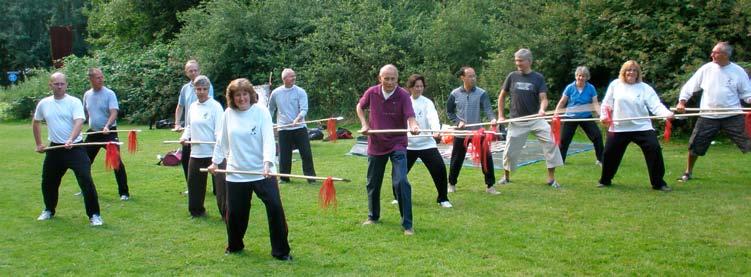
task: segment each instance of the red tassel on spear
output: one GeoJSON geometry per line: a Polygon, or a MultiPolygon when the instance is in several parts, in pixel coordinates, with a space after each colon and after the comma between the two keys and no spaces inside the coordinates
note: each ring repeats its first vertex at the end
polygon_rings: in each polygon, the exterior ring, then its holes
{"type": "Polygon", "coordinates": [[[483,151],[481,155],[483,169],[484,173],[488,171],[486,159],[490,152],[492,144],[495,138],[495,134],[497,130],[496,126],[492,126],[490,132],[486,133],[484,137],[483,145],[484,147],[483,151]]]}
{"type": "Polygon", "coordinates": [[[485,135],[484,132],[484,128],[479,128],[481,129],[476,130],[474,134],[466,137],[464,143],[465,149],[466,147],[474,164],[481,164],[484,172],[486,172],[486,167],[485,163],[486,153],[487,149],[483,145],[482,141],[485,135]],[[468,146],[471,141],[473,146],[471,150],[468,146]]]}
{"type": "Polygon", "coordinates": [[[111,142],[106,145],[105,150],[106,148],[105,157],[105,169],[112,169],[119,170],[120,166],[120,159],[119,150],[116,143],[111,142]]]}
{"type": "Polygon", "coordinates": [[[319,203],[322,208],[328,208],[332,203],[335,208],[336,206],[336,192],[333,180],[331,176],[328,176],[326,180],[323,183],[319,191],[319,203]]]}
{"type": "Polygon", "coordinates": [[[131,153],[131,154],[136,152],[137,150],[137,135],[135,130],[131,130],[128,135],[128,152],[131,153]]]}
{"type": "Polygon", "coordinates": [[[746,132],[749,137],[751,137],[751,112],[747,112],[745,115],[745,126],[746,132]]]}
{"type": "Polygon", "coordinates": [[[672,131],[672,119],[668,117],[665,123],[664,138],[664,142],[666,142],[666,143],[670,141],[670,139],[672,131]]]}
{"type": "Polygon", "coordinates": [[[329,135],[329,141],[335,142],[337,139],[337,132],[336,134],[337,128],[336,123],[336,119],[332,118],[329,118],[327,122],[327,128],[326,128],[329,135]]]}
{"type": "Polygon", "coordinates": [[[560,116],[556,115],[552,118],[551,125],[551,133],[556,146],[559,146],[561,141],[561,120],[560,116]]]}

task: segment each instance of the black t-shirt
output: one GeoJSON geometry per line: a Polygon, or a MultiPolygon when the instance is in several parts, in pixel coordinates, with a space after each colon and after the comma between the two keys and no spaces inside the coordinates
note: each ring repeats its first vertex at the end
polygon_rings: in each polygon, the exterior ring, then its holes
{"type": "Polygon", "coordinates": [[[534,71],[528,74],[524,74],[519,71],[514,71],[507,76],[503,84],[503,90],[507,91],[510,95],[511,102],[509,106],[510,111],[509,118],[513,118],[525,116],[538,113],[540,106],[540,93],[546,93],[548,89],[542,74],[534,71]]]}

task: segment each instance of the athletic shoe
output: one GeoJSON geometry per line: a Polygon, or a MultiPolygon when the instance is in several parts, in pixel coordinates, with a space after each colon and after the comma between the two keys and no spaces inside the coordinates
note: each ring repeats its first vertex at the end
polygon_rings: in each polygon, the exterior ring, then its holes
{"type": "Polygon", "coordinates": [[[681,176],[676,179],[680,182],[687,182],[692,179],[692,174],[690,173],[686,173],[684,172],[682,176],[681,176]]]}
{"type": "Polygon", "coordinates": [[[90,225],[93,226],[99,226],[103,225],[103,221],[101,217],[97,214],[94,214],[90,219],[90,225]]]}
{"type": "Polygon", "coordinates": [[[409,236],[415,235],[414,234],[414,229],[411,228],[409,229],[404,230],[404,235],[409,236]]]}
{"type": "Polygon", "coordinates": [[[498,191],[494,188],[496,187],[490,187],[486,189],[486,192],[489,194],[494,195],[498,195],[502,193],[498,191]]]}
{"type": "Polygon", "coordinates": [[[602,164],[599,160],[595,162],[595,165],[600,166],[598,167],[602,167],[602,164]]]}
{"type": "Polygon", "coordinates": [[[447,191],[447,192],[452,193],[456,192],[456,186],[454,185],[449,185],[447,191]]]}
{"type": "Polygon", "coordinates": [[[597,188],[606,188],[610,186],[611,185],[607,185],[600,183],[598,183],[597,188]]]}
{"type": "Polygon", "coordinates": [[[363,226],[368,225],[378,224],[377,223],[379,222],[376,220],[368,219],[362,223],[363,226]]]}
{"type": "Polygon", "coordinates": [[[654,189],[657,190],[665,192],[669,192],[672,191],[672,188],[668,187],[670,186],[665,185],[659,188],[654,189]]]}
{"type": "Polygon", "coordinates": [[[553,181],[547,182],[549,183],[547,184],[553,188],[557,189],[561,188],[560,184],[555,180],[551,180],[553,181]]]}
{"type": "Polygon", "coordinates": [[[83,194],[79,191],[75,193],[74,192],[74,196],[80,196],[83,194]]]}
{"type": "Polygon", "coordinates": [[[120,198],[121,201],[125,201],[129,200],[129,196],[127,195],[121,195],[120,198]]]}
{"type": "Polygon", "coordinates": [[[444,208],[451,208],[454,206],[448,201],[443,201],[439,203],[440,206],[444,208]]]}
{"type": "Polygon", "coordinates": [[[511,182],[510,180],[505,177],[503,177],[496,183],[499,185],[505,185],[511,182]]]}
{"type": "Polygon", "coordinates": [[[398,204],[398,200],[392,200],[391,203],[393,205],[397,205],[398,204]]]}
{"type": "Polygon", "coordinates": [[[37,220],[40,221],[48,220],[52,218],[53,216],[52,212],[48,211],[49,210],[45,210],[38,216],[37,220]]]}
{"type": "Polygon", "coordinates": [[[272,256],[276,259],[282,261],[290,261],[290,263],[293,259],[294,258],[290,255],[285,255],[283,256],[272,256]]]}

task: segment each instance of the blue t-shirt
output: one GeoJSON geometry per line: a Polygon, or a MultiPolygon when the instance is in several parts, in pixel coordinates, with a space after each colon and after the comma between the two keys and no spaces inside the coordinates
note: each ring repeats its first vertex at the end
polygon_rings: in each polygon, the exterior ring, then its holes
{"type": "Polygon", "coordinates": [[[597,93],[593,85],[587,82],[581,92],[576,88],[576,82],[573,82],[567,86],[562,94],[569,98],[566,105],[567,110],[583,110],[580,112],[566,112],[565,116],[569,118],[592,118],[592,113],[591,108],[581,107],[583,106],[592,104],[592,98],[597,96],[597,93]]]}

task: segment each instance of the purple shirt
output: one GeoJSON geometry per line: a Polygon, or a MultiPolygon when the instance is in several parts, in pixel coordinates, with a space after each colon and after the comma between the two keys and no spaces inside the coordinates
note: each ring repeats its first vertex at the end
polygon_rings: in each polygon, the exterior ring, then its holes
{"type": "MultiPolygon", "coordinates": [[[[369,128],[374,130],[387,129],[408,129],[407,119],[415,116],[409,94],[405,89],[397,86],[394,92],[388,99],[384,99],[382,92],[381,85],[377,85],[371,87],[365,91],[359,102],[360,109],[369,109],[369,128]]],[[[408,137],[406,133],[393,133],[391,134],[372,134],[368,136],[368,155],[378,156],[383,155],[400,150],[406,150],[408,143],[408,137]]]]}

